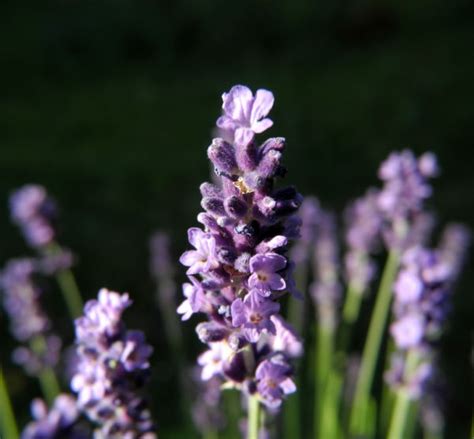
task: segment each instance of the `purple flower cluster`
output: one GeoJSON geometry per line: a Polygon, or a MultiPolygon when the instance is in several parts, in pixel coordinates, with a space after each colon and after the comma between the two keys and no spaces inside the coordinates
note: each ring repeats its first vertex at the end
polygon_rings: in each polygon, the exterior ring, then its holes
{"type": "Polygon", "coordinates": [[[3,305],[10,319],[10,330],[13,336],[20,342],[24,344],[15,349],[12,356],[14,362],[22,366],[29,375],[38,375],[44,367],[54,367],[58,362],[62,343],[59,337],[50,332],[51,323],[42,308],[40,301],[41,291],[37,286],[33,278],[39,263],[33,259],[22,258],[10,260],[0,274],[0,287],[3,291],[2,298],[3,305]],[[40,347],[37,342],[41,338],[45,340],[40,342],[40,347]]]}
{"type": "Polygon", "coordinates": [[[30,184],[24,186],[13,193],[10,198],[10,204],[11,218],[21,229],[29,245],[36,248],[44,247],[53,242],[56,233],[54,223],[57,216],[57,211],[55,203],[48,195],[44,187],[37,185],[30,184]]]}
{"type": "Polygon", "coordinates": [[[31,410],[34,421],[29,423],[25,428],[21,435],[21,439],[85,439],[91,437],[75,425],[79,417],[79,411],[77,407],[76,401],[71,395],[61,394],[55,400],[52,407],[49,411],[43,400],[35,399],[32,403],[31,410]]]}
{"type": "Polygon", "coordinates": [[[401,152],[394,152],[384,161],[379,169],[379,176],[385,184],[378,194],[377,204],[384,221],[382,232],[387,247],[400,250],[407,248],[415,243],[420,243],[431,225],[431,217],[426,215],[423,211],[423,202],[431,196],[432,189],[427,180],[437,175],[438,169],[436,158],[433,153],[425,153],[417,159],[411,151],[405,150],[401,152]]]}
{"type": "Polygon", "coordinates": [[[42,310],[39,300],[41,293],[33,281],[32,277],[35,270],[35,264],[33,260],[24,258],[10,260],[3,269],[0,276],[0,285],[3,291],[3,305],[10,318],[10,329],[15,338],[22,342],[28,341],[37,335],[43,334],[50,326],[49,320],[42,310]]]}
{"type": "Polygon", "coordinates": [[[145,401],[138,393],[145,383],[150,369],[149,359],[153,349],[146,344],[143,333],[126,329],[121,319],[123,311],[132,303],[127,294],[120,294],[102,288],[98,294],[98,299],[87,302],[84,308],[84,315],[75,321],[78,362],[77,370],[71,381],[71,387],[78,395],[78,406],[89,418],[100,426],[96,437],[151,438],[155,437],[153,423],[145,401]]]}
{"type": "Polygon", "coordinates": [[[416,246],[404,251],[401,262],[401,269],[394,285],[394,301],[393,308],[395,319],[390,328],[391,333],[398,351],[393,359],[391,369],[387,375],[387,380],[393,385],[404,385],[412,396],[416,398],[420,396],[423,388],[432,374],[434,353],[431,344],[439,338],[442,327],[450,308],[450,299],[452,288],[458,274],[458,267],[465,254],[460,248],[456,258],[447,258],[443,251],[428,249],[420,246],[416,246]],[[407,381],[407,377],[403,375],[404,363],[404,354],[409,351],[416,351],[419,358],[419,363],[407,381]]]}
{"type": "Polygon", "coordinates": [[[315,303],[321,325],[330,330],[334,330],[336,323],[336,313],[342,290],[339,278],[339,249],[337,235],[337,228],[335,216],[331,213],[320,210],[318,219],[316,239],[314,247],[314,276],[315,280],[310,287],[311,295],[315,303]]]}
{"type": "MultiPolygon", "coordinates": [[[[259,89],[254,96],[246,86],[236,86],[223,95],[223,116],[216,122],[230,142],[220,138],[214,139],[208,150],[208,155],[214,166],[220,185],[205,183],[201,186],[203,213],[198,214],[198,220],[205,228],[190,228],[188,232],[189,243],[195,248],[181,255],[180,262],[188,267],[187,274],[190,282],[183,285],[185,300],[177,309],[184,321],[199,312],[208,314],[208,322],[198,325],[197,332],[202,341],[209,344],[210,349],[199,357],[203,380],[217,376],[235,386],[251,393],[256,392],[267,406],[278,407],[284,395],[295,391],[291,379],[292,369],[287,362],[295,348],[278,340],[293,329],[280,324],[278,299],[287,292],[294,293],[293,265],[286,255],[289,240],[298,236],[300,220],[294,215],[303,199],[294,188],[274,189],[274,179],[285,174],[281,161],[285,141],[281,138],[270,138],[259,146],[254,137],[271,126],[272,122],[266,117],[274,102],[272,92],[259,89]]],[[[300,344],[299,340],[292,334],[293,343],[300,344]]]]}
{"type": "Polygon", "coordinates": [[[354,201],[345,212],[346,231],[345,238],[347,249],[344,260],[346,280],[353,290],[361,294],[365,291],[376,273],[376,267],[374,262],[371,258],[371,254],[375,252],[378,246],[382,222],[382,217],[379,211],[378,204],[379,192],[373,189],[367,192],[364,196],[354,201]]]}

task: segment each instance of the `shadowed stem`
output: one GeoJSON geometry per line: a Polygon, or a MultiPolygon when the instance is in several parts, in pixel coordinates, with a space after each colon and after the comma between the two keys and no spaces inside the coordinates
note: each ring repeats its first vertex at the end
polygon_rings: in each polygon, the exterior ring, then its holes
{"type": "Polygon", "coordinates": [[[248,400],[248,418],[247,439],[258,439],[259,430],[260,424],[260,404],[257,396],[255,395],[249,395],[248,400]]]}
{"type": "Polygon", "coordinates": [[[374,309],[371,320],[363,353],[361,367],[359,373],[351,412],[349,429],[352,436],[356,436],[362,434],[365,429],[365,419],[367,412],[367,407],[375,370],[384,333],[392,296],[392,286],[398,269],[399,261],[399,252],[391,249],[386,263],[377,295],[374,309]]]}
{"type": "Polygon", "coordinates": [[[19,437],[18,430],[8,391],[4,377],[3,370],[0,364],[0,430],[2,434],[1,438],[8,439],[16,439],[19,437]]]}
{"type": "MultiPolygon", "coordinates": [[[[56,396],[60,393],[60,387],[57,380],[55,373],[50,366],[45,366],[39,371],[38,377],[43,394],[48,404],[51,404],[54,400],[56,396]]],[[[31,340],[30,345],[33,352],[40,356],[44,356],[46,349],[46,343],[43,336],[37,336],[31,340]]]]}

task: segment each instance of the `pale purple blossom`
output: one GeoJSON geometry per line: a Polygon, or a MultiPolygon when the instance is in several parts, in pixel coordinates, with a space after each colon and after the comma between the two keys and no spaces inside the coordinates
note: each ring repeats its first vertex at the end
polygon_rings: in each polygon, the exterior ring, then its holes
{"type": "Polygon", "coordinates": [[[257,254],[250,259],[250,270],[252,274],[248,281],[250,289],[257,291],[262,296],[267,297],[271,295],[272,290],[279,291],[286,289],[286,282],[278,272],[286,267],[288,261],[282,256],[275,253],[267,253],[265,254],[257,254]]]}
{"type": "Polygon", "coordinates": [[[249,87],[238,85],[233,87],[229,92],[222,95],[223,103],[222,107],[223,111],[223,115],[217,120],[217,126],[226,131],[234,134],[235,144],[244,146],[253,140],[254,134],[259,134],[271,127],[273,123],[267,116],[273,106],[274,100],[273,94],[269,91],[264,89],[258,89],[254,97],[249,87]]]}
{"type": "Polygon", "coordinates": [[[193,277],[188,276],[192,283],[186,283],[182,285],[183,294],[186,298],[180,305],[177,309],[178,314],[182,314],[181,320],[187,320],[195,313],[202,311],[206,301],[205,293],[200,283],[193,277]]]}
{"type": "Polygon", "coordinates": [[[237,299],[233,302],[231,307],[232,323],[235,327],[241,327],[245,335],[250,342],[257,342],[260,334],[264,332],[275,334],[276,330],[273,322],[270,317],[280,310],[280,305],[272,300],[263,298],[254,293],[250,293],[243,299],[237,299]]]}
{"type": "Polygon", "coordinates": [[[187,274],[190,275],[207,272],[212,269],[218,267],[218,262],[216,259],[216,247],[215,238],[208,233],[204,233],[200,228],[190,228],[188,231],[188,237],[189,241],[197,250],[193,250],[187,251],[181,256],[180,261],[183,265],[191,267],[187,270],[187,274]]]}
{"type": "Polygon", "coordinates": [[[264,404],[271,408],[279,407],[284,396],[292,393],[296,391],[296,385],[290,377],[292,370],[287,364],[276,359],[272,359],[270,360],[265,360],[258,366],[256,371],[257,387],[259,394],[262,398],[264,404]]]}

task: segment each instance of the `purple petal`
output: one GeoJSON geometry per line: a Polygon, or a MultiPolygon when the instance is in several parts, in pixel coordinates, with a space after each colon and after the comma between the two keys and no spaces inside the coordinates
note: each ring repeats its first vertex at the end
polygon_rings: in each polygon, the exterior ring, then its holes
{"type": "Polygon", "coordinates": [[[253,95],[251,91],[248,87],[242,85],[238,85],[231,88],[230,92],[222,94],[223,103],[222,107],[226,114],[236,121],[244,121],[249,120],[253,101],[253,95]]]}
{"type": "MultiPolygon", "coordinates": [[[[267,90],[263,89],[259,89],[256,93],[252,108],[250,119],[253,125],[258,122],[268,114],[273,106],[274,102],[274,98],[273,93],[267,90]]],[[[270,122],[270,127],[272,123],[269,119],[266,119],[270,122]]],[[[261,130],[257,132],[262,132],[261,130]]]]}
{"type": "Polygon", "coordinates": [[[278,274],[275,273],[273,274],[268,275],[268,279],[267,282],[271,289],[278,291],[284,290],[286,287],[286,283],[284,279],[278,274]]]}

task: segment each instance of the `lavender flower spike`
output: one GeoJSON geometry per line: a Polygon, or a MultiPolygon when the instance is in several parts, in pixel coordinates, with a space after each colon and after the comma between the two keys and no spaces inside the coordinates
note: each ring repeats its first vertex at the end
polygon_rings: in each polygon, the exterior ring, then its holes
{"type": "Polygon", "coordinates": [[[71,388],[78,393],[78,406],[88,417],[98,425],[97,437],[120,437],[131,438],[140,437],[155,438],[154,427],[145,399],[138,395],[149,374],[150,365],[149,360],[153,349],[146,343],[142,332],[127,330],[122,320],[122,313],[131,303],[127,294],[120,294],[103,288],[98,295],[98,299],[87,302],[84,308],[84,315],[75,321],[78,362],[77,371],[71,382],[71,388]]]}
{"type": "Polygon", "coordinates": [[[199,357],[203,380],[217,379],[227,388],[237,388],[249,396],[253,395],[268,407],[278,407],[285,396],[296,389],[290,385],[292,372],[290,360],[302,354],[302,345],[294,332],[278,314],[280,307],[278,299],[288,292],[295,293],[293,274],[294,264],[287,255],[290,240],[298,237],[300,220],[295,216],[303,197],[292,187],[275,189],[275,180],[286,173],[281,161],[285,143],[284,138],[270,138],[259,145],[255,136],[271,126],[272,122],[266,117],[273,105],[273,93],[259,89],[254,96],[246,86],[236,86],[223,95],[223,114],[216,122],[225,138],[215,138],[207,152],[217,174],[216,184],[205,183],[200,186],[204,211],[197,216],[204,229],[190,228],[188,234],[189,242],[196,249],[186,251],[179,261],[188,268],[187,273],[190,282],[183,285],[184,302],[177,308],[184,321],[197,312],[206,314],[208,322],[198,324],[197,331],[200,340],[209,345],[209,349],[199,357]],[[274,381],[279,390],[269,391],[274,381]]]}

